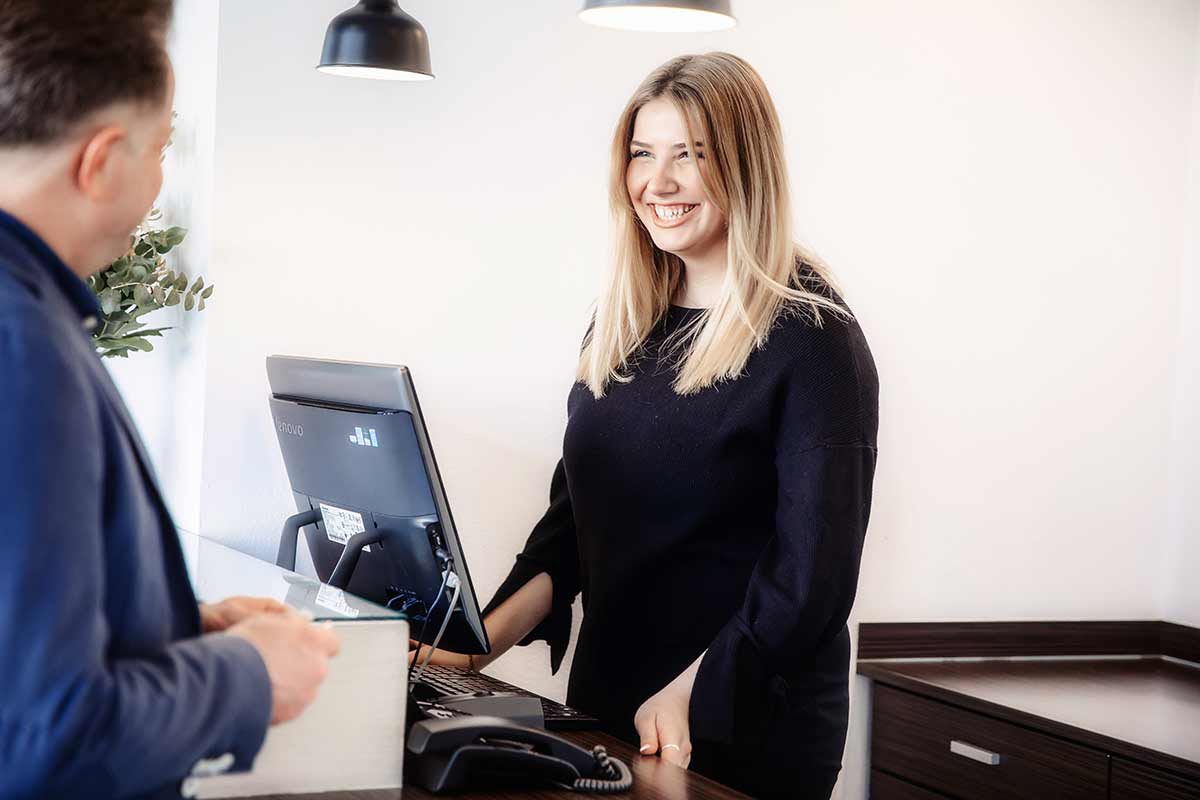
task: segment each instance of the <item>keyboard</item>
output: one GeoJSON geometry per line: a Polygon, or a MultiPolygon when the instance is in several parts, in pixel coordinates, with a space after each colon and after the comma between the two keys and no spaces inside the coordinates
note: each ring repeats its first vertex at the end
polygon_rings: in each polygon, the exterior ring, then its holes
{"type": "Polygon", "coordinates": [[[419,681],[443,697],[481,692],[503,692],[536,698],[541,701],[545,727],[549,730],[585,730],[599,728],[599,720],[582,712],[483,673],[470,672],[466,668],[429,664],[421,674],[419,681]]]}

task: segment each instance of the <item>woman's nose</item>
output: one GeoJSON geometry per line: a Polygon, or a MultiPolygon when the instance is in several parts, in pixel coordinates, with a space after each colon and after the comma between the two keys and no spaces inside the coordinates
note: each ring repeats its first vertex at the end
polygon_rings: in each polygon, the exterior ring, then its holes
{"type": "Polygon", "coordinates": [[[671,165],[655,166],[649,182],[649,187],[652,193],[669,193],[678,189],[678,182],[671,173],[671,165]]]}

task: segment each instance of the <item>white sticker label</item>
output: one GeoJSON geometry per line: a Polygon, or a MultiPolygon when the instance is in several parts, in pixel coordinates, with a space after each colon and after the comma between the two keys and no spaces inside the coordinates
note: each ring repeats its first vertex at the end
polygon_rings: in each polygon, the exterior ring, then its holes
{"type": "Polygon", "coordinates": [[[316,603],[321,606],[347,617],[355,618],[359,617],[359,610],[354,608],[347,603],[344,592],[336,588],[323,584],[319,586],[316,603]]]}
{"type": "MultiPolygon", "coordinates": [[[[345,545],[353,535],[364,532],[365,528],[362,515],[356,512],[321,503],[320,508],[328,539],[339,544],[345,545]]],[[[363,548],[363,552],[370,552],[369,544],[363,548]]]]}

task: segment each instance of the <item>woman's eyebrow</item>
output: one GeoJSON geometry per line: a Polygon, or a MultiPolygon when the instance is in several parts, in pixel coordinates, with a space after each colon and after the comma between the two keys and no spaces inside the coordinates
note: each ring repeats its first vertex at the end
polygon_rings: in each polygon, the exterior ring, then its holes
{"type": "MultiPolygon", "coordinates": [[[[649,148],[653,146],[646,143],[633,140],[629,145],[634,146],[649,148]]],[[[686,143],[679,142],[675,144],[672,149],[686,148],[686,143]]],[[[695,141],[695,147],[702,147],[703,143],[700,141],[695,141]]]]}

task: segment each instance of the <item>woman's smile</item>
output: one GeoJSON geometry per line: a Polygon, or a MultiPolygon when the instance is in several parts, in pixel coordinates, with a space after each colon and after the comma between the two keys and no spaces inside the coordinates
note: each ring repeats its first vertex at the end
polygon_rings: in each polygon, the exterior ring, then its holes
{"type": "Polygon", "coordinates": [[[666,228],[676,227],[683,224],[694,210],[699,207],[699,204],[678,204],[666,205],[649,203],[654,223],[659,227],[666,228]]]}

